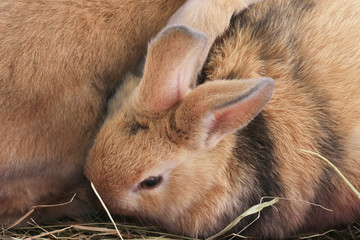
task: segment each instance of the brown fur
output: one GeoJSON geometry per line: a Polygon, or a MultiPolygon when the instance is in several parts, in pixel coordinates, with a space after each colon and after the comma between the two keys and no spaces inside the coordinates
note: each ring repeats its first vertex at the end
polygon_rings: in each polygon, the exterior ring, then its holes
{"type": "MultiPolygon", "coordinates": [[[[181,79],[181,73],[188,71],[187,76],[192,76],[197,63],[186,61],[186,53],[180,51],[180,57],[170,52],[162,58],[168,66],[182,66],[161,68],[161,60],[151,56],[159,56],[165,51],[160,47],[179,42],[177,28],[167,29],[174,38],[166,39],[159,35],[149,49],[143,80],[113,115],[109,117],[100,131],[87,161],[86,174],[94,183],[112,212],[140,217],[158,224],[172,232],[194,236],[208,236],[223,228],[244,211],[258,203],[263,196],[283,197],[293,200],[282,200],[273,208],[263,210],[260,220],[247,229],[247,235],[265,238],[283,238],[306,231],[321,230],[340,224],[347,224],[360,218],[360,202],[358,198],[328,165],[316,157],[300,151],[304,149],[320,153],[334,163],[356,188],[360,190],[360,153],[358,149],[360,138],[360,48],[358,42],[360,38],[360,2],[354,1],[304,0],[268,0],[247,9],[234,18],[230,28],[214,45],[202,73],[207,82],[193,89],[187,88],[195,78],[181,79]],[[139,189],[140,183],[149,176],[162,176],[164,180],[154,189],[139,189]],[[263,107],[272,91],[272,82],[263,76],[274,78],[276,86],[270,101],[263,107]],[[299,200],[309,201],[330,208],[332,213],[299,200]],[[160,72],[157,79],[147,78],[148,69],[160,72]],[[135,125],[144,127],[129,131],[135,125]],[[241,80],[220,81],[228,78],[241,80]],[[167,98],[173,102],[169,108],[167,98]],[[157,49],[161,54],[153,54],[157,49]],[[174,87],[174,81],[179,83],[174,87]]],[[[199,39],[195,33],[188,36],[196,43],[185,42],[182,49],[188,52],[197,46],[199,39]]],[[[247,218],[232,230],[239,231],[253,219],[247,218]]],[[[194,53],[193,57],[202,62],[202,53],[194,53]]],[[[127,81],[140,81],[135,77],[130,77],[127,81]]]]}
{"type": "MultiPolygon", "coordinates": [[[[0,2],[0,123],[0,224],[9,224],[20,217],[33,205],[57,202],[70,199],[80,183],[84,182],[83,165],[88,149],[105,113],[106,100],[115,89],[125,71],[131,70],[145,51],[148,40],[158,32],[166,23],[168,19],[185,1],[176,1],[158,0],[153,1],[125,0],[120,1],[106,0],[75,1],[69,0],[47,1],[17,0],[5,0],[0,2]]],[[[74,209],[78,209],[76,203],[74,209]]]]}

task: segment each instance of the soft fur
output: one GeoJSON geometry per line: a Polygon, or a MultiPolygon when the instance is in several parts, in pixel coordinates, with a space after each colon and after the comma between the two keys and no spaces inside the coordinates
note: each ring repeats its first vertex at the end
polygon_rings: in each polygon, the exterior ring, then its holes
{"type": "MultiPolygon", "coordinates": [[[[181,0],[52,0],[2,0],[0,4],[0,179],[0,224],[7,225],[18,219],[34,205],[64,202],[70,200],[74,193],[78,193],[77,200],[84,200],[83,193],[79,194],[80,185],[84,182],[83,167],[85,157],[100,124],[103,121],[106,109],[106,101],[122,78],[124,72],[133,69],[136,63],[145,52],[148,40],[156,34],[166,23],[170,17],[185,1],[181,0]]],[[[68,211],[75,214],[81,210],[84,204],[77,204],[75,199],[72,210],[68,211]]],[[[53,217],[47,212],[38,218],[42,220],[53,217]]],[[[59,208],[59,213],[64,213],[65,209],[59,208]]]]}
{"type": "MultiPolygon", "coordinates": [[[[230,28],[214,45],[198,81],[203,84],[193,89],[189,88],[196,80],[197,64],[202,63],[206,41],[203,34],[185,26],[171,26],[162,31],[150,45],[141,82],[130,94],[129,83],[126,88],[120,88],[118,94],[129,97],[121,104],[112,103],[112,112],[99,133],[87,161],[86,174],[95,185],[112,213],[135,216],[158,224],[172,232],[193,236],[208,236],[222,229],[236,217],[252,206],[260,202],[261,197],[268,196],[285,198],[272,207],[262,211],[260,219],[248,228],[244,234],[264,238],[281,238],[307,231],[320,231],[341,224],[347,224],[360,218],[360,200],[327,163],[317,157],[302,151],[304,149],[319,153],[334,163],[356,188],[360,190],[360,78],[360,2],[356,0],[268,0],[250,7],[232,19],[230,28]],[[163,180],[153,189],[144,189],[141,184],[144,179],[161,176],[163,180]],[[315,203],[334,210],[330,212],[307,202],[315,203]]],[[[237,232],[252,221],[251,217],[240,222],[232,231],[237,232]]],[[[139,78],[130,75],[126,81],[138,82],[139,78]]],[[[202,29],[209,37],[213,34],[212,30],[202,29]]]]}

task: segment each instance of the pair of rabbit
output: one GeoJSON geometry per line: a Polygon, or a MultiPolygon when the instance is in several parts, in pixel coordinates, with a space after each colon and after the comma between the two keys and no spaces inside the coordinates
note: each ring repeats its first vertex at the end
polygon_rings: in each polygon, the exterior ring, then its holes
{"type": "MultiPolygon", "coordinates": [[[[301,149],[319,153],[335,164],[356,188],[360,188],[360,2],[355,0],[268,0],[251,6],[233,18],[229,29],[214,43],[199,77],[199,68],[209,48],[206,35],[213,36],[214,32],[181,25],[168,25],[149,45],[142,78],[129,74],[109,105],[109,115],[97,136],[86,163],[85,172],[89,180],[93,182],[110,211],[115,214],[134,216],[161,226],[171,232],[191,236],[206,237],[222,229],[238,216],[267,196],[285,198],[272,207],[265,209],[258,220],[247,228],[244,234],[262,238],[284,238],[303,232],[323,230],[341,224],[347,224],[360,218],[360,200],[327,163],[301,149]],[[332,210],[328,210],[308,203],[315,203],[332,210]]],[[[232,231],[240,231],[254,219],[249,217],[239,223],[232,231]]]]}
{"type": "Polygon", "coordinates": [[[182,21],[196,25],[200,28],[206,28],[206,23],[197,20],[199,16],[204,10],[220,20],[214,31],[224,31],[232,15],[256,0],[215,0],[209,4],[205,1],[135,0],[80,0],[36,1],[24,0],[2,0],[0,6],[0,86],[0,225],[9,225],[24,215],[32,206],[67,202],[76,193],[78,194],[72,203],[62,207],[41,209],[37,219],[46,220],[65,214],[75,214],[92,210],[88,200],[93,196],[83,173],[85,158],[96,134],[106,115],[106,102],[110,95],[114,93],[125,72],[132,70],[146,50],[147,42],[167,24],[170,17],[175,13],[171,21],[175,24],[182,21]]]}

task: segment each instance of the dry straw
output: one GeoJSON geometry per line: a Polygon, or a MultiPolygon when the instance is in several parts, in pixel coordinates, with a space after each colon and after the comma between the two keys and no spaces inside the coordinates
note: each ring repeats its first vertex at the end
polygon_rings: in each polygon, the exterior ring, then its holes
{"type": "Polygon", "coordinates": [[[93,183],[91,181],[91,186],[96,195],[100,201],[107,214],[109,217],[115,228],[117,233],[121,240],[123,240],[123,239],[118,229],[116,224],[111,215],[105,204],[97,191],[93,183]]]}
{"type": "Polygon", "coordinates": [[[215,239],[220,236],[224,235],[226,233],[238,224],[242,219],[246,217],[257,213],[260,214],[260,211],[263,210],[263,209],[273,205],[279,201],[279,199],[278,198],[274,198],[273,200],[266,202],[258,204],[250,208],[238,217],[230,224],[228,226],[218,233],[206,239],[207,240],[211,240],[215,239]]]}
{"type": "Polygon", "coordinates": [[[359,198],[360,200],[360,194],[357,190],[340,171],[336,166],[327,159],[319,154],[308,150],[301,149],[301,151],[314,155],[318,157],[328,163],[339,175],[345,182],[350,188],[359,198]]]}

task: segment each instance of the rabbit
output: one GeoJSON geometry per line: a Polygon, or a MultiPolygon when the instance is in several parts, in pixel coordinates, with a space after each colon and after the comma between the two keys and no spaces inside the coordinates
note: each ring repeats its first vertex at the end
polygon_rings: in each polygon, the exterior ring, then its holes
{"type": "Polygon", "coordinates": [[[165,27],[149,45],[142,76],[129,74],[109,104],[109,115],[97,135],[86,161],[85,174],[96,188],[110,212],[114,214],[132,216],[156,225],[170,232],[193,237],[208,237],[223,229],[238,216],[267,196],[281,198],[274,206],[263,210],[259,219],[249,226],[255,217],[248,217],[239,222],[231,231],[245,236],[279,239],[313,231],[320,231],[360,219],[360,200],[327,163],[302,149],[321,154],[338,167],[356,189],[360,189],[360,16],[360,1],[344,0],[269,0],[250,6],[232,18],[229,28],[213,45],[208,53],[207,36],[214,34],[185,25],[172,25],[165,27]],[[203,56],[209,54],[207,60],[203,63],[203,56]],[[205,64],[201,72],[198,64],[205,64]]]}
{"type": "MultiPolygon", "coordinates": [[[[166,25],[171,15],[184,4],[185,0],[170,1],[164,0],[147,1],[143,0],[91,0],[87,1],[65,0],[50,1],[30,0],[2,0],[0,4],[0,138],[0,225],[7,226],[22,216],[35,205],[68,202],[75,192],[79,194],[66,212],[86,211],[86,194],[78,191],[89,186],[83,172],[86,156],[95,135],[105,117],[107,100],[115,91],[125,72],[133,69],[146,50],[147,42],[166,25]]],[[[49,212],[39,218],[47,218],[53,214],[49,212]]],[[[66,210],[62,207],[58,210],[60,215],[66,210]]]]}

